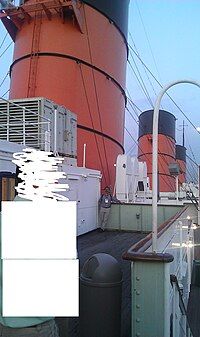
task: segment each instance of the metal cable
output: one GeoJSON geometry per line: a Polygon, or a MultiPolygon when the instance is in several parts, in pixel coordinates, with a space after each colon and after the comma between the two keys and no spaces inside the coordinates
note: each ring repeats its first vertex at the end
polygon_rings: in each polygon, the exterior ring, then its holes
{"type": "Polygon", "coordinates": [[[6,48],[0,55],[0,58],[3,56],[13,43],[13,41],[10,42],[10,43],[6,48]]]}
{"type": "MultiPolygon", "coordinates": [[[[152,82],[153,81],[151,81],[146,68],[145,68],[143,64],[142,65],[147,78],[154,93],[156,98],[157,98],[157,94],[152,82]]],[[[129,31],[129,34],[130,36],[135,49],[139,56],[140,56],[139,52],[134,41],[131,33],[129,31]]],[[[161,107],[163,110],[163,107],[161,103],[161,107]]]]}
{"type": "MultiPolygon", "coordinates": [[[[100,124],[101,132],[103,132],[102,122],[101,118],[101,114],[100,110],[98,94],[97,89],[96,81],[94,73],[94,69],[92,67],[92,74],[94,86],[96,99],[97,105],[97,107],[99,119],[100,124]]],[[[84,14],[85,22],[87,37],[89,51],[91,64],[93,65],[93,61],[91,48],[89,34],[87,22],[85,10],[85,7],[84,10],[84,14]]],[[[106,151],[105,142],[104,137],[102,137],[104,152],[106,161],[107,171],[109,179],[109,181],[111,181],[110,172],[108,164],[107,152],[106,151]]]]}
{"type": "MultiPolygon", "coordinates": [[[[82,70],[82,66],[83,65],[79,64],[80,74],[81,72],[81,77],[83,85],[85,95],[88,108],[88,110],[90,117],[93,129],[94,129],[94,124],[91,111],[86,87],[84,78],[82,70]]],[[[96,133],[94,131],[94,135],[97,149],[103,173],[106,184],[107,186],[107,181],[106,176],[104,170],[103,164],[101,156],[101,153],[99,147],[96,133]]]]}
{"type": "Polygon", "coordinates": [[[157,73],[160,81],[161,78],[157,65],[153,52],[152,47],[151,49],[151,44],[147,33],[143,19],[141,13],[137,0],[135,0],[135,1],[139,15],[141,21],[145,34],[147,40],[151,55],[152,55],[152,57],[157,73]]]}
{"type": "Polygon", "coordinates": [[[133,101],[131,97],[131,95],[128,89],[126,88],[127,93],[129,97],[127,97],[127,102],[128,100],[131,105],[132,105],[134,112],[135,110],[135,114],[137,115],[138,118],[139,116],[136,111],[136,109],[142,113],[143,112],[133,101]]]}
{"type": "Polygon", "coordinates": [[[197,170],[196,172],[192,162],[188,162],[187,168],[187,172],[190,176],[192,179],[192,181],[198,182],[198,175],[197,170]],[[191,169],[190,171],[189,166],[189,164],[191,169]]]}
{"type": "Polygon", "coordinates": [[[10,90],[9,88],[0,98],[1,100],[10,90]]]}
{"type": "Polygon", "coordinates": [[[200,166],[191,158],[191,157],[186,154],[186,157],[191,161],[198,167],[200,166]]]}
{"type": "MultiPolygon", "coordinates": [[[[167,140],[170,146],[172,145],[170,141],[169,143],[168,137],[167,140]]],[[[166,162],[165,158],[163,156],[163,160],[166,162]]],[[[143,66],[145,66],[144,62],[142,62],[143,66]]],[[[159,84],[162,88],[162,85],[160,83],[159,84]]],[[[197,131],[195,126],[194,126],[196,131],[197,131]]],[[[148,69],[146,66],[145,70],[147,68],[148,69]]],[[[168,96],[170,97],[169,94],[168,96]]],[[[194,178],[193,176],[192,178],[194,178]]],[[[135,44],[134,43],[134,45],[135,45],[135,44]]],[[[136,54],[136,53],[135,52],[135,54],[136,54]]],[[[139,57],[139,54],[138,55],[139,57]]],[[[132,57],[133,59],[133,56],[132,57]]],[[[182,111],[182,113],[183,113],[183,112],[182,111]]],[[[180,184],[180,181],[179,182],[180,184]]]]}
{"type": "MultiPolygon", "coordinates": [[[[184,116],[187,120],[192,126],[196,131],[199,135],[200,133],[200,131],[197,130],[195,125],[193,123],[187,116],[184,112],[178,105],[172,97],[166,92],[166,94],[174,104],[177,108],[184,116]]],[[[154,79],[159,85],[162,89],[163,88],[162,84],[159,82],[151,71],[142,60],[141,58],[135,51],[129,43],[129,46],[130,48],[140,61],[148,71],[154,79]]],[[[131,51],[130,52],[131,54],[131,51]]]]}
{"type": "MultiPolygon", "coordinates": [[[[135,107],[136,109],[142,113],[143,112],[133,101],[133,100],[128,97],[127,98],[127,99],[131,105],[135,107]]],[[[139,117],[139,116],[136,112],[137,117],[139,117]]]]}
{"type": "Polygon", "coordinates": [[[138,122],[135,118],[127,106],[126,109],[132,118],[136,123],[138,126],[138,122]]]}
{"type": "Polygon", "coordinates": [[[141,88],[149,103],[152,108],[154,106],[147,89],[145,84],[140,73],[138,68],[136,64],[134,58],[133,61],[138,72],[140,78],[139,80],[138,76],[135,71],[130,61],[131,60],[128,60],[128,64],[129,64],[131,69],[137,80],[141,88]],[[142,85],[141,83],[142,81],[142,85]]]}
{"type": "Polygon", "coordinates": [[[8,35],[8,33],[7,31],[0,45],[0,49],[1,49],[8,35]]]}
{"type": "Polygon", "coordinates": [[[137,144],[134,144],[127,150],[126,154],[130,153],[131,154],[134,149],[135,149],[136,145],[137,144]]]}
{"type": "Polygon", "coordinates": [[[0,84],[0,88],[4,83],[9,74],[9,72],[7,73],[6,74],[1,83],[0,84]]]}

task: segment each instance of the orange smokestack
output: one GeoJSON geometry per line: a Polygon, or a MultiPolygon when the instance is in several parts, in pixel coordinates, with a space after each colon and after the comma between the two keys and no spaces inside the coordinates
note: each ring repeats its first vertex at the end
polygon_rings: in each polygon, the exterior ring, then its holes
{"type": "Polygon", "coordinates": [[[179,184],[186,182],[186,148],[184,146],[180,145],[176,145],[176,161],[179,165],[180,169],[179,182],[179,184]]]}
{"type": "Polygon", "coordinates": [[[2,20],[15,42],[14,57],[10,70],[11,76],[10,99],[33,97],[43,97],[53,100],[59,105],[63,105],[78,115],[78,165],[82,166],[84,142],[87,144],[86,167],[102,170],[104,185],[114,185],[115,175],[114,165],[118,154],[123,153],[124,122],[124,113],[126,98],[124,90],[125,86],[126,63],[127,57],[127,44],[126,40],[128,11],[129,0],[105,0],[69,1],[61,0],[57,2],[52,0],[44,1],[28,0],[17,9],[10,9],[0,15],[2,20]],[[8,15],[11,20],[6,19],[8,15]]]}
{"type": "MultiPolygon", "coordinates": [[[[158,161],[159,183],[159,192],[166,192],[175,191],[175,178],[170,175],[168,165],[175,162],[176,158],[175,157],[175,117],[170,113],[164,110],[160,110],[159,114],[158,131],[158,161]]],[[[139,115],[139,128],[138,151],[138,159],[141,161],[145,161],[147,165],[147,173],[150,178],[150,185],[152,189],[152,134],[153,114],[153,110],[148,110],[139,115]]]]}

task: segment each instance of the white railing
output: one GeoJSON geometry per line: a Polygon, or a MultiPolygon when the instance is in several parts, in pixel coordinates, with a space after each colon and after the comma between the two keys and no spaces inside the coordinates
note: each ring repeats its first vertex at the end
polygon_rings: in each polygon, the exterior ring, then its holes
{"type": "MultiPolygon", "coordinates": [[[[167,253],[173,255],[174,259],[169,266],[169,274],[177,280],[172,282],[169,288],[168,299],[168,311],[166,319],[170,320],[171,315],[173,318],[173,336],[184,336],[188,337],[192,336],[190,331],[186,313],[181,309],[180,302],[180,296],[186,308],[188,301],[191,281],[192,267],[194,256],[194,231],[196,227],[197,219],[197,212],[194,206],[189,205],[182,214],[171,223],[167,230],[163,230],[162,234],[158,236],[157,247],[158,252],[163,253],[167,253]]],[[[151,245],[145,252],[152,252],[152,247],[151,245]]]]}
{"type": "Polygon", "coordinates": [[[188,302],[191,279],[192,266],[192,262],[194,254],[194,242],[193,237],[195,225],[197,222],[197,211],[194,205],[189,204],[183,208],[177,213],[164,223],[158,227],[157,246],[157,252],[152,252],[152,232],[144,238],[132,246],[123,254],[123,258],[132,262],[131,266],[132,312],[132,337],[137,336],[150,337],[148,336],[168,337],[172,335],[174,337],[192,337],[186,308],[188,302]]]}

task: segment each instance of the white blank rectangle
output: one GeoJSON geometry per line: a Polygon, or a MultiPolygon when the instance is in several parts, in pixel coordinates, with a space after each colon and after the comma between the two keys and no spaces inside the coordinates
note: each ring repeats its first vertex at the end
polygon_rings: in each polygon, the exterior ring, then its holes
{"type": "Polygon", "coordinates": [[[52,200],[40,201],[26,201],[2,202],[2,259],[25,259],[27,258],[34,259],[40,258],[43,259],[76,259],[77,255],[76,246],[76,202],[71,201],[65,202],[59,202],[52,200]]]}
{"type": "Polygon", "coordinates": [[[79,304],[79,267],[78,260],[3,260],[3,316],[21,316],[34,317],[46,316],[50,317],[59,316],[66,316],[70,317],[78,316],[79,304]]]}

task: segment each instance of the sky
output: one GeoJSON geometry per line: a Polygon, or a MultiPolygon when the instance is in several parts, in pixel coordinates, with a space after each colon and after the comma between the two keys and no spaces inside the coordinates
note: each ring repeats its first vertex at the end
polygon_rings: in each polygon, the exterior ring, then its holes
{"type": "MultiPolygon", "coordinates": [[[[127,82],[126,87],[134,104],[138,107],[134,111],[132,106],[127,105],[133,116],[132,118],[126,110],[126,121],[125,140],[125,147],[127,151],[133,155],[137,153],[137,147],[136,143],[138,135],[137,116],[140,112],[151,109],[161,88],[146,69],[146,72],[139,59],[135,55],[133,50],[138,54],[140,58],[161,84],[165,85],[172,81],[178,80],[189,79],[200,81],[200,44],[199,40],[200,32],[200,25],[199,21],[200,13],[200,0],[130,0],[128,41],[130,46],[129,58],[129,62],[127,66],[127,82]],[[141,88],[141,77],[147,91],[146,96],[141,88]]],[[[196,127],[200,126],[200,91],[198,87],[188,84],[179,84],[170,89],[168,92],[196,127]]],[[[200,136],[166,95],[162,100],[162,108],[174,114],[177,119],[176,124],[176,135],[177,143],[182,144],[182,125],[184,119],[186,124],[185,131],[186,146],[189,156],[200,164],[200,155],[199,146],[200,136]]],[[[6,31],[0,22],[0,97],[9,89],[9,76],[2,86],[1,83],[8,71],[12,58],[13,47],[12,44],[2,56],[2,54],[10,43],[11,39],[7,37],[2,47],[1,45],[6,31]]]]}
{"type": "MultiPolygon", "coordinates": [[[[199,16],[200,18],[200,1],[196,0],[130,0],[129,21],[129,43],[161,84],[165,85],[173,81],[186,79],[190,79],[200,81],[200,45],[199,41],[200,31],[199,16]]],[[[200,124],[200,91],[198,87],[190,84],[179,84],[167,91],[197,128],[200,124]]],[[[200,161],[200,155],[199,146],[200,136],[171,101],[168,97],[164,96],[162,100],[162,108],[174,114],[177,119],[176,124],[176,135],[177,143],[182,144],[182,125],[184,120],[186,125],[185,130],[186,147],[189,155],[199,163],[200,161]]],[[[151,105],[144,94],[129,64],[128,66],[127,77],[127,87],[135,104],[143,111],[151,109],[151,105]]],[[[133,53],[129,57],[135,71],[138,68],[154,105],[157,96],[161,89],[152,77],[147,71],[147,76],[141,63],[133,53]]],[[[137,125],[132,123],[133,130],[131,132],[137,139],[137,125]]],[[[126,125],[131,125],[131,118],[129,114],[126,114],[126,125]]],[[[129,142],[129,149],[131,138],[125,137],[127,147],[129,142]]]]}

